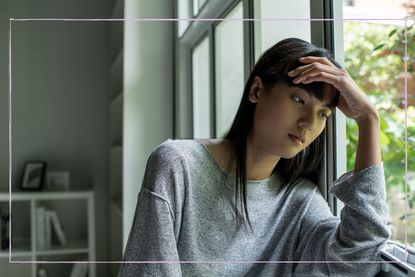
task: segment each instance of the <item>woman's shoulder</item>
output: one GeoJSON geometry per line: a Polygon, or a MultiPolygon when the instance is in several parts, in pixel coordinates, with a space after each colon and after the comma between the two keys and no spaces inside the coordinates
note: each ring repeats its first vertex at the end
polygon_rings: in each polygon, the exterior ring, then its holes
{"type": "Polygon", "coordinates": [[[193,139],[168,139],[163,142],[154,148],[150,155],[149,160],[155,160],[165,162],[176,162],[182,160],[186,160],[190,162],[193,159],[197,159],[197,153],[202,151],[201,146],[199,142],[193,139]]]}
{"type": "Polygon", "coordinates": [[[161,159],[161,158],[165,160],[182,158],[185,154],[185,149],[189,147],[193,144],[192,140],[188,139],[167,139],[153,149],[150,155],[150,158],[157,159],[161,159]]]}

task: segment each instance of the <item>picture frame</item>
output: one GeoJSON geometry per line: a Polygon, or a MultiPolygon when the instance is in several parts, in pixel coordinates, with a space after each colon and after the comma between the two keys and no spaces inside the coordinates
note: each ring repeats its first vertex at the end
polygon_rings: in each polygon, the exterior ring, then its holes
{"type": "Polygon", "coordinates": [[[21,181],[20,188],[22,190],[40,190],[42,189],[45,176],[46,168],[47,164],[43,161],[27,161],[25,163],[21,181]]]}
{"type": "Polygon", "coordinates": [[[52,191],[67,191],[69,190],[70,182],[70,173],[67,171],[51,171],[46,173],[46,189],[52,191]]]}

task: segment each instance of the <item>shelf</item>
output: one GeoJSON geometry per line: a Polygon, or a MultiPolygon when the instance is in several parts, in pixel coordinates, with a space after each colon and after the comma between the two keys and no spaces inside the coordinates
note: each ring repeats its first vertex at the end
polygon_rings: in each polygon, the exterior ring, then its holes
{"type": "MultiPolygon", "coordinates": [[[[12,201],[16,201],[23,200],[21,201],[34,200],[50,200],[73,199],[85,199],[89,198],[93,196],[93,192],[89,190],[83,191],[47,191],[25,192],[12,192],[12,201]]],[[[9,193],[1,192],[0,195],[0,201],[9,201],[9,193]]]]}
{"type": "MultiPolygon", "coordinates": [[[[25,257],[30,257],[32,254],[32,252],[28,251],[12,250],[12,254],[11,252],[12,258],[25,257]]],[[[9,257],[9,253],[8,249],[7,251],[2,250],[0,253],[0,258],[7,258],[9,257]]]]}
{"type": "MultiPolygon", "coordinates": [[[[26,240],[21,240],[23,241],[13,242],[12,243],[12,251],[11,253],[12,257],[27,257],[32,255],[30,243],[30,241],[26,240]]],[[[4,249],[0,251],[0,258],[10,257],[9,256],[9,249],[4,249]]]]}
{"type": "MultiPolygon", "coordinates": [[[[14,261],[63,261],[96,260],[95,254],[94,209],[94,192],[89,189],[84,190],[58,191],[20,191],[11,193],[12,205],[12,212],[10,216],[12,231],[12,238],[11,259],[14,261]],[[64,247],[56,243],[47,249],[37,249],[38,231],[39,218],[36,212],[38,206],[42,206],[49,210],[53,210],[57,213],[68,243],[64,247]]],[[[72,265],[65,265],[61,264],[51,265],[39,265],[36,263],[27,266],[19,264],[13,265],[9,264],[9,249],[5,249],[0,252],[0,264],[1,272],[6,272],[12,274],[10,276],[27,276],[36,277],[37,270],[42,267],[48,267],[48,272],[54,272],[48,276],[65,276],[69,275],[72,265]]],[[[9,193],[4,191],[0,193],[0,208],[6,210],[9,208],[9,193]]],[[[96,277],[96,268],[95,264],[90,264],[88,277],[96,277]]],[[[51,226],[52,235],[52,242],[57,242],[57,237],[56,230],[51,226]]]]}
{"type": "MultiPolygon", "coordinates": [[[[0,260],[0,268],[1,276],[8,277],[26,277],[35,276],[33,273],[33,269],[35,266],[34,264],[26,263],[25,264],[19,263],[10,263],[8,259],[9,258],[3,258],[1,259],[0,260]]],[[[31,261],[33,257],[26,256],[18,259],[18,261],[31,261]]],[[[49,275],[47,276],[51,276],[53,275],[49,275]]]]}
{"type": "Polygon", "coordinates": [[[85,240],[79,240],[77,241],[72,241],[68,242],[68,244],[64,246],[54,245],[49,249],[39,250],[33,252],[37,255],[51,255],[72,254],[87,254],[89,250],[87,245],[87,241],[85,240]]]}

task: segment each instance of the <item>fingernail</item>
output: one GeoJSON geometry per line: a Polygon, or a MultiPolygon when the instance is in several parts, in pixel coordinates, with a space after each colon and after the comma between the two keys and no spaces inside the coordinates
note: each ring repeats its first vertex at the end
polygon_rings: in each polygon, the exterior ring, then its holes
{"type": "Polygon", "coordinates": [[[298,59],[300,60],[305,60],[305,57],[301,57],[301,58],[298,59]]]}
{"type": "Polygon", "coordinates": [[[292,76],[294,72],[294,70],[291,71],[287,73],[289,76],[292,76]]]}

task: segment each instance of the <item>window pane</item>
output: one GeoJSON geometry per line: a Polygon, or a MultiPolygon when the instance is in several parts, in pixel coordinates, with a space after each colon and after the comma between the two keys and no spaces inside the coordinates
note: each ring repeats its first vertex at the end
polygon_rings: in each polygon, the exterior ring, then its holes
{"type": "MultiPolygon", "coordinates": [[[[215,67],[216,89],[216,131],[217,137],[222,137],[231,124],[234,118],[242,96],[244,78],[243,71],[244,67],[243,58],[243,21],[223,21],[215,28],[215,67]]],[[[242,10],[242,4],[238,4],[226,18],[242,19],[243,15],[242,10]]]]}
{"type": "MultiPolygon", "coordinates": [[[[344,21],[345,63],[346,69],[358,85],[369,97],[375,105],[381,116],[381,140],[382,160],[384,165],[388,204],[390,215],[389,223],[392,229],[392,239],[405,244],[405,225],[407,225],[407,236],[409,245],[415,246],[415,186],[414,182],[415,170],[415,139],[415,85],[414,56],[415,44],[413,43],[415,35],[414,28],[408,31],[408,53],[411,59],[408,63],[408,74],[405,76],[404,50],[403,37],[401,32],[404,28],[403,21],[390,21],[383,24],[353,21],[344,21]],[[405,220],[405,138],[405,120],[404,92],[405,77],[407,78],[408,105],[408,191],[409,205],[407,206],[408,216],[405,220]],[[399,30],[389,38],[388,34],[395,29],[399,30]],[[377,45],[386,44],[375,51],[377,45]]],[[[358,140],[358,130],[355,121],[347,119],[347,158],[348,170],[353,170],[358,140]]],[[[413,25],[413,21],[409,25],[413,25]]]]}
{"type": "Polygon", "coordinates": [[[205,3],[206,2],[208,1],[206,0],[199,0],[199,11],[205,3]]]}
{"type": "MultiPolygon", "coordinates": [[[[254,26],[255,48],[255,59],[258,59],[261,54],[267,49],[279,41],[286,38],[295,37],[311,42],[310,21],[306,20],[292,20],[270,21],[264,20],[262,21],[255,21],[254,26]]],[[[271,0],[259,0],[254,2],[254,14],[255,18],[268,19],[288,18],[293,19],[306,19],[310,18],[310,1],[296,0],[286,1],[288,2],[271,0]]]]}
{"type": "MultiPolygon", "coordinates": [[[[190,17],[189,12],[189,0],[179,0],[178,3],[178,14],[179,18],[188,18],[190,17]]],[[[180,37],[184,32],[189,24],[189,21],[187,20],[179,20],[178,23],[178,36],[180,37]]]]}
{"type": "Polygon", "coordinates": [[[199,3],[198,5],[199,0],[193,0],[193,14],[194,16],[198,14],[199,8],[199,3]]]}
{"type": "Polygon", "coordinates": [[[192,72],[193,88],[192,86],[193,94],[193,134],[194,138],[210,138],[210,77],[209,66],[210,62],[209,55],[209,39],[205,38],[194,50],[192,54],[192,72]]]}

